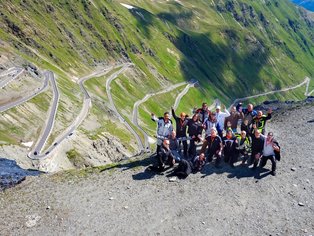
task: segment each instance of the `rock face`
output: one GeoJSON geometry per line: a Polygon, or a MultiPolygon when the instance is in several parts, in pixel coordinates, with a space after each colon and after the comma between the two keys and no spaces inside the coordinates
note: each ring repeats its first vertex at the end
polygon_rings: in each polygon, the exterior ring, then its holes
{"type": "Polygon", "coordinates": [[[97,154],[104,157],[104,159],[108,159],[112,162],[116,162],[119,161],[131,155],[127,152],[127,151],[126,147],[122,145],[120,141],[116,138],[113,136],[109,136],[105,137],[101,140],[93,141],[92,145],[95,152],[99,153],[97,154]]]}

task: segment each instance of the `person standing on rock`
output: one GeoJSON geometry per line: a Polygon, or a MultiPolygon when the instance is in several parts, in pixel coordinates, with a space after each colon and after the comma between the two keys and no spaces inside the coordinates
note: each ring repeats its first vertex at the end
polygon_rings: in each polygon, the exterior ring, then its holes
{"type": "Polygon", "coordinates": [[[265,166],[267,162],[267,160],[271,160],[272,164],[272,168],[271,173],[274,177],[276,174],[276,160],[280,160],[280,147],[278,143],[273,137],[273,133],[271,132],[269,132],[265,140],[264,145],[263,151],[263,155],[260,162],[260,165],[259,165],[261,168],[265,166]]]}
{"type": "Polygon", "coordinates": [[[211,113],[210,118],[205,120],[204,124],[203,122],[203,127],[205,131],[205,140],[203,142],[202,147],[201,149],[204,153],[207,146],[207,136],[208,138],[211,134],[211,129],[214,128],[218,131],[217,126],[219,126],[216,118],[216,114],[215,113],[211,113]]]}
{"type": "Polygon", "coordinates": [[[188,152],[190,160],[196,156],[196,146],[195,142],[199,142],[202,141],[202,137],[201,136],[203,127],[201,122],[199,120],[199,116],[198,114],[194,114],[191,120],[190,118],[188,121],[187,127],[188,125],[188,131],[187,131],[189,135],[190,141],[188,152]]]}
{"type": "Polygon", "coordinates": [[[255,107],[251,104],[249,104],[248,103],[247,108],[242,109],[242,111],[244,115],[244,117],[242,121],[247,120],[248,122],[249,127],[252,123],[253,119],[257,114],[256,110],[252,109],[255,107]]]}
{"type": "Polygon", "coordinates": [[[230,114],[228,110],[226,108],[224,113],[223,111],[222,113],[221,108],[221,106],[217,105],[216,108],[216,117],[218,125],[217,126],[218,135],[222,138],[223,136],[224,122],[226,117],[230,116],[230,114]]]}
{"type": "Polygon", "coordinates": [[[216,128],[218,131],[217,127],[218,123],[216,117],[216,113],[212,112],[214,113],[211,113],[210,117],[204,121],[203,126],[204,131],[205,129],[205,138],[211,135],[210,134],[212,128],[216,128]]]}
{"type": "Polygon", "coordinates": [[[179,140],[179,146],[182,141],[183,147],[183,151],[184,157],[187,157],[187,151],[188,147],[187,142],[187,136],[186,132],[187,130],[187,126],[188,120],[186,114],[183,112],[180,113],[180,117],[177,117],[173,108],[172,106],[172,115],[174,118],[176,122],[176,135],[179,140]],[[180,140],[181,138],[181,142],[180,140]]]}
{"type": "Polygon", "coordinates": [[[197,109],[195,108],[193,109],[193,113],[196,114],[198,114],[199,117],[199,121],[202,123],[204,123],[205,120],[208,119],[211,113],[208,108],[208,106],[206,102],[203,102],[202,104],[202,108],[197,109]]]}
{"type": "Polygon", "coordinates": [[[265,139],[263,135],[262,136],[260,130],[256,129],[255,128],[254,134],[252,137],[252,147],[251,162],[253,162],[253,169],[256,169],[257,166],[259,161],[262,156],[263,152],[264,144],[265,139]]]}
{"type": "Polygon", "coordinates": [[[272,109],[269,109],[267,113],[267,117],[265,114],[264,116],[262,111],[258,111],[257,115],[254,119],[253,117],[253,127],[255,130],[255,128],[259,130],[264,136],[265,132],[266,121],[271,119],[271,117],[272,109]]]}
{"type": "Polygon", "coordinates": [[[241,112],[237,112],[235,106],[233,106],[230,111],[230,116],[226,117],[225,120],[224,125],[224,129],[227,130],[227,123],[230,122],[231,124],[232,131],[235,133],[237,132],[238,121],[241,119],[243,119],[244,116],[242,110],[241,112]]]}
{"type": "Polygon", "coordinates": [[[245,131],[246,135],[246,137],[250,139],[252,135],[255,135],[251,132],[253,131],[250,124],[249,125],[249,121],[246,119],[244,119],[241,124],[240,129],[241,127],[241,132],[244,131],[245,131]]]}
{"type": "Polygon", "coordinates": [[[154,113],[151,113],[151,119],[157,123],[157,135],[156,133],[157,141],[157,148],[156,153],[158,154],[159,151],[161,147],[163,140],[169,138],[173,129],[172,122],[169,118],[169,112],[165,112],[163,117],[161,117],[157,118],[154,113]]]}

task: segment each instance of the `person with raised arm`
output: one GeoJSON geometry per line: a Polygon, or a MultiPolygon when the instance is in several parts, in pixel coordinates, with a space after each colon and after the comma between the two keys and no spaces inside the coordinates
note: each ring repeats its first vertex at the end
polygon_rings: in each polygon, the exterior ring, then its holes
{"type": "Polygon", "coordinates": [[[176,122],[176,136],[179,142],[179,146],[182,141],[183,147],[183,151],[184,157],[187,157],[187,151],[188,147],[187,142],[187,133],[186,135],[187,128],[188,118],[187,120],[187,115],[183,112],[180,113],[180,117],[177,117],[173,108],[172,106],[172,115],[176,122]]]}
{"type": "Polygon", "coordinates": [[[264,113],[260,110],[257,112],[257,116],[253,118],[253,125],[255,125],[255,126],[264,136],[265,132],[266,121],[271,119],[272,109],[269,109],[267,113],[267,116],[262,114],[264,113]]]}
{"type": "Polygon", "coordinates": [[[265,141],[264,142],[263,155],[260,162],[260,168],[264,167],[266,165],[267,161],[267,160],[271,160],[272,164],[271,174],[274,176],[276,175],[276,162],[277,160],[280,161],[280,148],[279,143],[275,140],[273,136],[274,136],[272,132],[269,132],[266,137],[265,141]]]}
{"type": "Polygon", "coordinates": [[[157,141],[157,148],[156,153],[158,154],[159,151],[161,147],[163,140],[169,138],[173,129],[172,122],[169,118],[169,112],[165,112],[163,117],[161,117],[157,118],[154,113],[151,113],[151,119],[155,122],[157,123],[157,129],[156,133],[157,141]]]}
{"type": "Polygon", "coordinates": [[[191,159],[195,157],[196,155],[196,142],[200,142],[202,141],[202,137],[201,136],[203,127],[201,122],[199,120],[199,116],[198,114],[194,114],[192,118],[193,119],[189,119],[187,124],[188,128],[188,132],[190,140],[189,148],[188,149],[189,159],[191,159]]]}

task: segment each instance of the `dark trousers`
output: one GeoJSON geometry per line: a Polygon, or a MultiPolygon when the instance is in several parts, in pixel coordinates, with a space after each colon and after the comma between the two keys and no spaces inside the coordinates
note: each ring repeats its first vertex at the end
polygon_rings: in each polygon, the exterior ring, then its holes
{"type": "Polygon", "coordinates": [[[171,166],[173,166],[173,160],[172,156],[162,155],[157,154],[156,159],[157,157],[157,162],[158,168],[161,172],[162,171],[164,170],[163,165],[163,164],[171,166]]]}
{"type": "Polygon", "coordinates": [[[254,163],[253,164],[253,167],[256,168],[259,162],[259,159],[257,159],[256,160],[255,155],[259,153],[256,153],[252,152],[251,157],[251,163],[250,164],[254,163]]]}
{"type": "Polygon", "coordinates": [[[238,154],[238,158],[239,156],[241,158],[242,156],[242,164],[246,164],[245,163],[249,158],[249,154],[245,151],[240,150],[238,154]]]}
{"type": "Polygon", "coordinates": [[[182,159],[184,160],[181,160],[177,168],[174,170],[174,174],[178,176],[179,177],[181,177],[186,178],[192,171],[192,163],[189,161],[182,159]]]}
{"type": "Polygon", "coordinates": [[[232,167],[236,161],[236,155],[233,153],[225,153],[224,156],[224,162],[227,163],[229,163],[232,167]]]}
{"type": "Polygon", "coordinates": [[[272,156],[262,156],[260,163],[260,165],[259,165],[261,168],[265,166],[267,162],[267,160],[271,160],[272,164],[272,171],[275,171],[276,169],[276,161],[275,156],[271,155],[272,156]]]}
{"type": "Polygon", "coordinates": [[[183,152],[184,156],[187,156],[188,145],[187,144],[187,140],[184,140],[180,141],[179,142],[179,146],[180,146],[182,141],[183,146],[183,152]]]}
{"type": "Polygon", "coordinates": [[[221,160],[221,155],[216,154],[216,152],[209,152],[207,157],[207,161],[210,162],[212,161],[214,156],[216,157],[215,164],[215,166],[218,166],[220,164],[221,160]]]}
{"type": "Polygon", "coordinates": [[[196,145],[194,140],[192,139],[191,138],[189,146],[188,153],[191,159],[192,158],[196,156],[196,145]]]}
{"type": "Polygon", "coordinates": [[[160,152],[161,145],[157,145],[156,153],[158,156],[159,150],[160,152]]]}

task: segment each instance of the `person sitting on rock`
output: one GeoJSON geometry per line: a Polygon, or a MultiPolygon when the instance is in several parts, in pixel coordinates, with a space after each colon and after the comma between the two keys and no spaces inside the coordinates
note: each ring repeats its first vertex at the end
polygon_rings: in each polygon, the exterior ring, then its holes
{"type": "Polygon", "coordinates": [[[271,115],[272,111],[270,108],[267,113],[267,117],[265,114],[264,116],[262,111],[258,111],[257,116],[253,119],[253,123],[254,127],[252,128],[257,128],[261,133],[262,134],[263,134],[264,136],[265,132],[266,121],[271,119],[271,115]]]}
{"type": "Polygon", "coordinates": [[[157,122],[157,135],[156,133],[157,141],[157,148],[156,153],[158,154],[159,151],[161,147],[163,140],[169,138],[173,129],[172,122],[169,118],[169,112],[165,112],[163,117],[161,117],[157,118],[154,113],[151,113],[151,119],[156,122],[157,122]]]}
{"type": "Polygon", "coordinates": [[[241,125],[241,131],[245,131],[246,135],[246,137],[250,139],[253,134],[252,131],[253,131],[250,124],[249,123],[248,119],[245,118],[242,122],[241,125]]]}
{"type": "Polygon", "coordinates": [[[225,163],[229,163],[231,167],[234,167],[234,163],[236,162],[236,157],[237,159],[236,152],[237,140],[235,136],[233,134],[232,130],[228,130],[226,132],[226,136],[222,138],[223,148],[224,159],[225,163]]]}
{"type": "Polygon", "coordinates": [[[174,131],[172,131],[170,138],[169,137],[170,144],[169,146],[172,153],[175,159],[175,160],[179,162],[181,159],[180,150],[179,146],[180,148],[179,142],[176,136],[176,132],[174,131]]]}
{"type": "Polygon", "coordinates": [[[159,151],[157,154],[157,157],[158,169],[160,172],[164,171],[166,165],[168,165],[171,167],[173,167],[175,162],[175,158],[170,149],[170,142],[168,139],[164,139],[159,151]]]}
{"type": "Polygon", "coordinates": [[[277,141],[274,139],[273,134],[272,132],[269,132],[264,142],[263,155],[260,162],[260,165],[259,165],[261,168],[265,166],[267,162],[267,160],[271,160],[272,164],[272,168],[271,173],[274,177],[276,174],[276,160],[280,161],[280,147],[277,141]]]}

